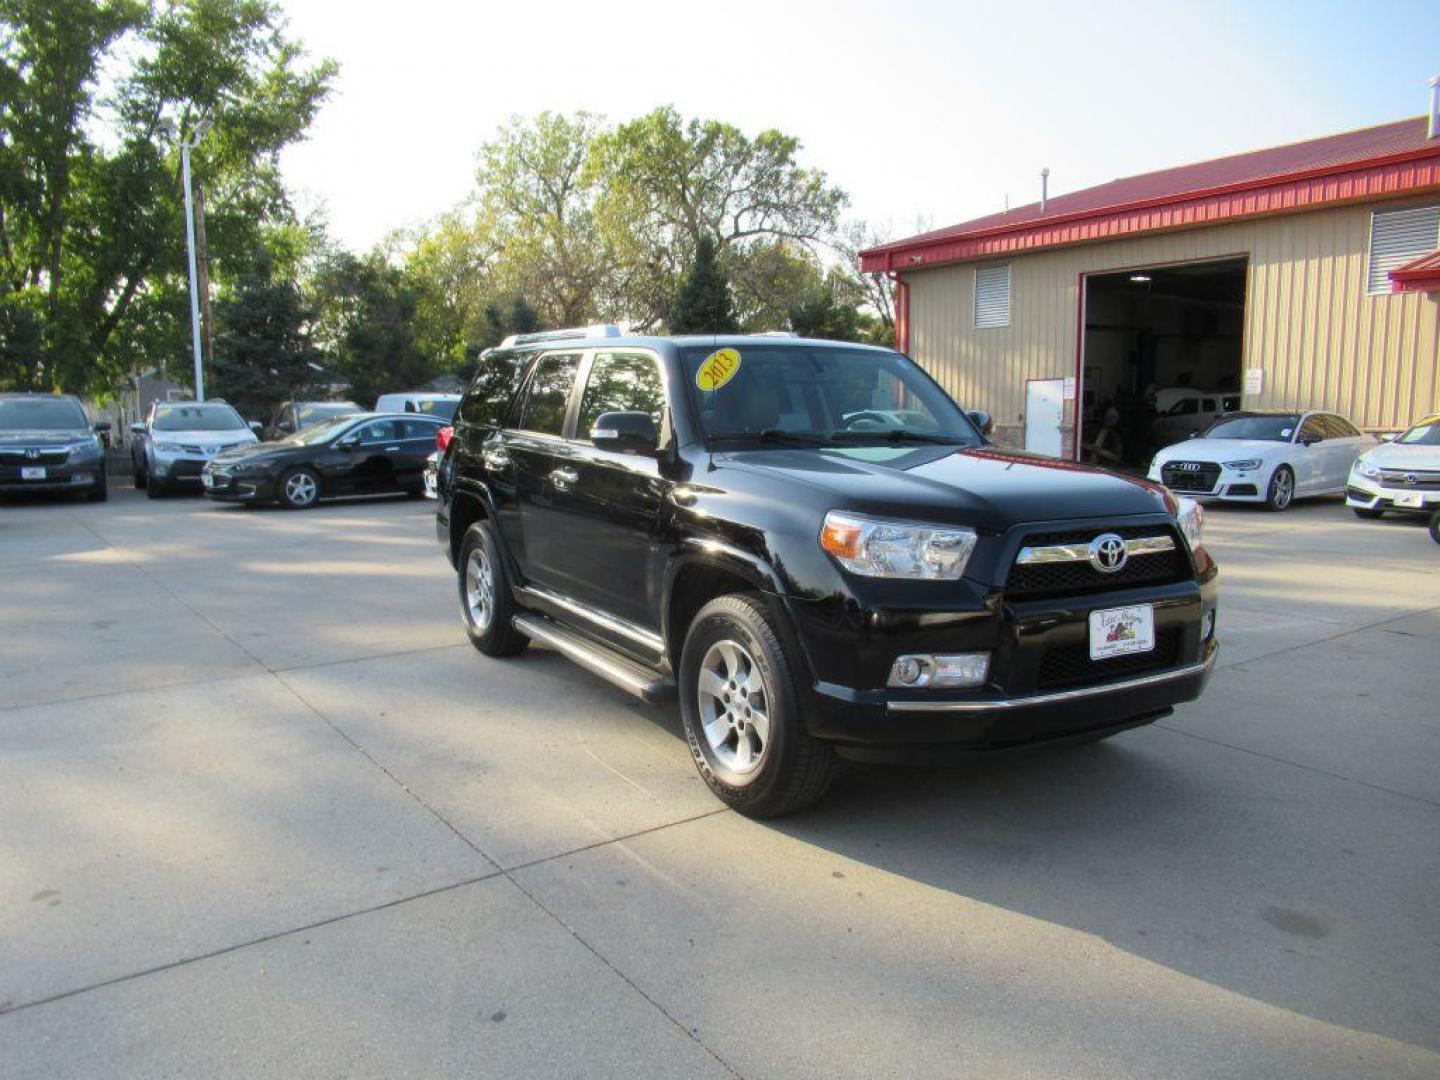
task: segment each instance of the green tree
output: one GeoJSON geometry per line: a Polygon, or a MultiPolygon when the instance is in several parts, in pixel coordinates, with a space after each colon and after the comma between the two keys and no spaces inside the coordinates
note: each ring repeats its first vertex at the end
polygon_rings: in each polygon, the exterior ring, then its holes
{"type": "Polygon", "coordinates": [[[833,233],[847,198],[821,171],[803,168],[797,161],[799,140],[770,129],[751,138],[732,125],[713,120],[684,120],[673,107],[665,107],[596,137],[589,166],[602,191],[595,206],[599,231],[622,269],[620,305],[636,325],[653,326],[664,315],[679,280],[704,237],[713,240],[720,265],[731,271],[757,246],[783,241],[800,246],[818,245],[833,233]]]}
{"type": "Polygon", "coordinates": [[[274,276],[274,258],[263,247],[255,253],[251,266],[239,277],[231,291],[216,303],[217,328],[214,363],[210,375],[214,395],[224,397],[248,419],[263,418],[279,403],[291,397],[305,396],[320,379],[319,362],[322,356],[309,337],[315,313],[293,281],[274,276]]]}
{"type": "Polygon", "coordinates": [[[327,358],[327,368],[349,380],[352,398],[362,403],[371,402],[382,393],[419,388],[436,374],[436,366],[416,343],[415,328],[419,291],[403,270],[377,252],[360,259],[347,253],[332,258],[317,274],[314,285],[318,298],[322,345],[327,358]]]}
{"type": "Polygon", "coordinates": [[[735,333],[738,328],[734,315],[729,283],[724,272],[717,264],[714,241],[703,235],[697,244],[693,263],[680,288],[667,320],[669,330],[675,334],[698,333],[735,333]]]}
{"type": "Polygon", "coordinates": [[[183,321],[172,319],[173,281],[184,276],[183,213],[177,173],[179,138],[191,136],[201,116],[213,118],[215,128],[193,155],[195,171],[207,185],[211,249],[221,276],[231,261],[242,264],[270,224],[291,216],[279,175],[278,152],[302,135],[326,94],[335,69],[329,62],[306,68],[298,46],[284,35],[279,8],[265,0],[182,0],[156,7],[135,0],[0,0],[0,306],[13,315],[0,321],[7,357],[25,356],[21,375],[5,374],[11,381],[81,391],[104,388],[132,368],[151,365],[151,349],[184,354],[183,321]],[[115,87],[110,100],[96,96],[101,71],[115,87]],[[39,336],[26,339],[21,309],[36,320],[39,336]],[[162,343],[156,336],[161,327],[174,330],[162,343]]]}

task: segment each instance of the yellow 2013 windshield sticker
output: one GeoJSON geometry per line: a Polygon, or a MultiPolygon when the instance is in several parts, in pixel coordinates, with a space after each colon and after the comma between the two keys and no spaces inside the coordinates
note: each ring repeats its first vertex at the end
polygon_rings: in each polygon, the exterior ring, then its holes
{"type": "Polygon", "coordinates": [[[730,381],[739,370],[742,362],[739,352],[732,348],[723,348],[712,353],[702,362],[695,376],[696,386],[703,391],[712,391],[720,388],[730,381]]]}

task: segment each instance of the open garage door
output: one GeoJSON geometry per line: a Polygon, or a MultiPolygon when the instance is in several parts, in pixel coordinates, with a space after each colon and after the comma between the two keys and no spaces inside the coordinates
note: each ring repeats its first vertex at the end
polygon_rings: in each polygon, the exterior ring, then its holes
{"type": "Polygon", "coordinates": [[[1082,459],[1137,470],[1144,469],[1157,449],[1183,440],[1221,414],[1239,408],[1247,262],[1243,257],[1221,261],[1140,268],[1085,277],[1085,320],[1078,414],[1082,459]]]}

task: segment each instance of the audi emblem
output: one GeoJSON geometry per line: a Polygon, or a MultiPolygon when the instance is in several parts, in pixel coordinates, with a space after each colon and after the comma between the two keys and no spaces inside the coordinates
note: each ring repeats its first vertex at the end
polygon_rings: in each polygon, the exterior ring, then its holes
{"type": "Polygon", "coordinates": [[[1198,472],[1201,468],[1201,464],[1196,462],[1182,462],[1174,465],[1177,470],[1189,472],[1198,472]]]}
{"type": "Polygon", "coordinates": [[[1098,536],[1091,541],[1088,552],[1090,562],[1097,571],[1108,574],[1116,573],[1123,569],[1128,559],[1128,547],[1125,540],[1116,533],[1106,533],[1098,536]]]}

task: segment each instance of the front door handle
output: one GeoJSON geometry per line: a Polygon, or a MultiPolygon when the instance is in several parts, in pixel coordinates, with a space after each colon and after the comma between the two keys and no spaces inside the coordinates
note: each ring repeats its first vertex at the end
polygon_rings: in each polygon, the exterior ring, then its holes
{"type": "Polygon", "coordinates": [[[398,452],[401,448],[397,445],[393,446],[389,446],[385,447],[385,452],[398,452]]]}
{"type": "Polygon", "coordinates": [[[552,470],[550,477],[556,488],[562,491],[568,490],[572,485],[578,481],[578,472],[573,468],[563,467],[552,470]]]}

